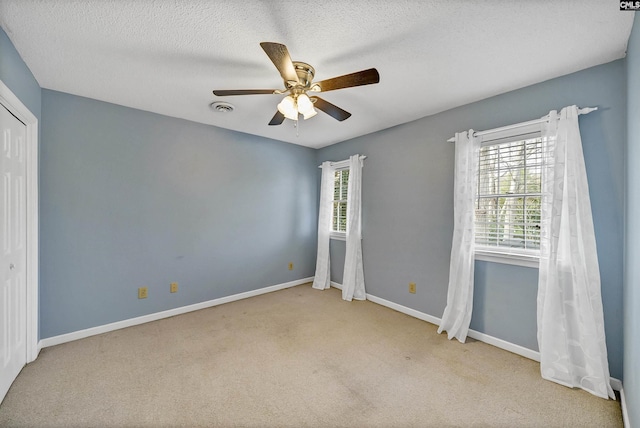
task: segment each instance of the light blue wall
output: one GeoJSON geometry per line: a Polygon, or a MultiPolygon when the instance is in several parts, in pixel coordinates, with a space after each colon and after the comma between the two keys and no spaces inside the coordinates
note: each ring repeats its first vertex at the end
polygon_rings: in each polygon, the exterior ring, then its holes
{"type": "Polygon", "coordinates": [[[43,132],[41,156],[41,325],[44,338],[312,276],[315,266],[317,206],[316,157],[315,150],[44,89],[42,99],[43,132]],[[149,286],[149,298],[137,300],[137,287],[149,286]],[[169,294],[169,283],[179,282],[179,293],[169,294]],[[294,271],[288,271],[288,262],[294,262],[294,271]]]}
{"type": "Polygon", "coordinates": [[[40,120],[40,225],[40,288],[40,338],[45,338],[81,329],[307,277],[313,275],[316,237],[317,194],[315,150],[175,119],[41,89],[5,32],[0,28],[0,78],[40,120]],[[149,287],[149,299],[137,300],[136,288],[145,285],[149,287]],[[177,280],[181,290],[176,294],[168,294],[168,283],[177,280]],[[294,271],[288,271],[287,263],[294,262],[294,271]]]}
{"type": "Polygon", "coordinates": [[[24,62],[7,35],[1,27],[0,30],[0,78],[31,112],[40,120],[41,114],[41,88],[29,69],[24,62]]]}
{"type": "Polygon", "coordinates": [[[636,14],[632,33],[629,41],[626,60],[628,93],[626,172],[627,176],[626,235],[624,306],[624,387],[631,427],[640,427],[640,39],[640,20],[636,14]]]}
{"type": "Polygon", "coordinates": [[[537,335],[537,313],[536,308],[538,273],[538,269],[507,265],[499,265],[492,263],[476,261],[475,266],[475,285],[472,322],[470,328],[524,347],[529,349],[538,350],[537,335]]]}
{"type": "Polygon", "coordinates": [[[342,284],[343,275],[344,269],[344,264],[346,253],[346,247],[344,241],[336,240],[331,239],[330,244],[330,250],[331,260],[330,271],[331,281],[337,282],[338,284],[342,284]]]}
{"type": "MultiPolygon", "coordinates": [[[[453,175],[454,145],[445,141],[457,132],[471,128],[481,130],[531,120],[568,105],[597,106],[599,110],[580,119],[593,211],[601,274],[608,349],[612,377],[622,376],[622,318],[624,175],[624,149],[626,114],[624,61],[620,60],[518,90],[318,150],[317,164],[327,160],[342,160],[355,153],[366,155],[363,171],[363,251],[365,280],[368,293],[440,318],[446,304],[449,261],[453,224],[453,175]],[[417,294],[408,294],[409,281],[417,282],[417,294]]],[[[476,262],[476,277],[472,328],[537,351],[535,314],[536,310],[537,270],[485,262],[476,262]]],[[[342,265],[342,261],[332,257],[332,266],[342,265]]],[[[345,244],[334,241],[332,248],[345,244]]]]}

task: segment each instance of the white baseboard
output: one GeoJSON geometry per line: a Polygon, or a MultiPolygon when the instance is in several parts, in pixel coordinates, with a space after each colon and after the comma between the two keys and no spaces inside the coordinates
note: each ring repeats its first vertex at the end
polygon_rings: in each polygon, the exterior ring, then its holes
{"type": "Polygon", "coordinates": [[[397,311],[421,320],[437,325],[439,326],[441,319],[427,314],[404,306],[384,299],[378,297],[367,293],[367,300],[380,305],[393,309],[397,311]]]}
{"type": "Polygon", "coordinates": [[[47,338],[40,340],[38,344],[38,351],[43,348],[52,346],[100,334],[157,320],[215,306],[284,289],[292,287],[313,281],[313,277],[309,277],[293,281],[233,295],[199,303],[172,309],[116,322],[47,338]]]}
{"type": "Polygon", "coordinates": [[[616,378],[612,377],[610,377],[610,384],[612,388],[613,389],[617,391],[622,391],[622,381],[616,378]]]}
{"type": "MultiPolygon", "coordinates": [[[[626,397],[624,391],[621,384],[621,388],[619,389],[620,395],[621,406],[623,419],[623,424],[624,428],[631,428],[631,426],[628,412],[628,408],[626,402],[626,397]]],[[[615,386],[614,388],[612,382],[612,386],[615,390],[615,386]]]]}
{"type": "MultiPolygon", "coordinates": [[[[203,302],[187,306],[172,309],[91,328],[43,339],[38,342],[38,353],[44,348],[100,334],[161,319],[215,306],[288,288],[311,282],[313,282],[313,276],[293,281],[203,302]]],[[[520,346],[486,334],[469,329],[468,336],[480,341],[539,362],[540,358],[539,352],[520,346]]],[[[366,298],[370,301],[424,321],[437,325],[441,322],[440,318],[413,309],[378,297],[367,293],[366,298]]],[[[625,428],[630,428],[628,415],[623,388],[621,380],[611,377],[610,381],[612,388],[620,392],[624,424],[625,428]]],[[[342,285],[331,280],[330,285],[335,288],[342,290],[342,285]]]]}
{"type": "Polygon", "coordinates": [[[494,346],[525,357],[535,361],[540,362],[540,356],[539,352],[524,347],[477,331],[469,329],[468,333],[468,337],[475,339],[494,346]]]}
{"type": "MultiPolygon", "coordinates": [[[[491,345],[528,358],[536,361],[540,361],[539,352],[503,340],[474,330],[469,329],[468,336],[472,338],[491,345]]],[[[373,302],[419,319],[439,326],[441,321],[440,318],[398,304],[367,293],[367,299],[373,302]]]]}
{"type": "MultiPolygon", "coordinates": [[[[539,352],[477,331],[469,329],[467,336],[477,340],[522,356],[538,362],[540,361],[540,356],[539,352]]],[[[413,317],[440,326],[441,319],[430,315],[378,297],[367,293],[367,300],[372,302],[389,308],[413,317]]],[[[611,377],[610,382],[613,389],[620,392],[622,397],[622,384],[621,380],[611,377]]],[[[331,282],[331,285],[337,288],[343,288],[340,284],[331,282]]]]}

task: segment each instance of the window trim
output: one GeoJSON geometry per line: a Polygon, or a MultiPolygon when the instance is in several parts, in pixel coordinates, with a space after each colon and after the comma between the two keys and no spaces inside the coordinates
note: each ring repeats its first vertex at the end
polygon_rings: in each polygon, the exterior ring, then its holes
{"type": "MultiPolygon", "coordinates": [[[[350,159],[335,162],[331,162],[331,165],[334,171],[342,169],[348,169],[350,165],[350,159]]],[[[330,230],[330,239],[338,240],[342,241],[346,241],[346,232],[342,232],[330,230]]],[[[367,158],[364,154],[359,156],[360,161],[361,161],[367,158]]],[[[319,168],[323,167],[320,164],[319,168]]],[[[363,234],[361,231],[361,238],[363,234]]]]}
{"type": "MultiPolygon", "coordinates": [[[[350,169],[349,159],[341,161],[332,163],[333,171],[334,176],[336,172],[350,169]]],[[[346,231],[339,231],[333,230],[333,223],[330,232],[330,239],[340,240],[342,241],[346,241],[346,231]]],[[[332,204],[336,201],[332,198],[331,202],[332,204]]],[[[347,201],[348,199],[348,193],[347,195],[347,201]]],[[[347,206],[348,208],[348,203],[347,206]]]]}
{"type": "Polygon", "coordinates": [[[525,249],[520,252],[512,252],[496,251],[492,248],[476,246],[475,251],[475,260],[521,266],[525,267],[538,268],[540,259],[539,252],[538,254],[532,253],[525,253],[525,249]]]}
{"type": "Polygon", "coordinates": [[[348,169],[350,164],[349,163],[349,159],[347,159],[345,160],[336,162],[332,162],[331,165],[331,166],[334,170],[334,171],[342,169],[348,169]]]}
{"type": "MultiPolygon", "coordinates": [[[[340,169],[348,169],[350,165],[350,159],[335,162],[331,162],[331,166],[334,172],[340,169]]],[[[341,232],[330,230],[329,235],[331,239],[346,241],[346,232],[341,232]]],[[[368,157],[364,155],[359,156],[360,161],[362,161],[368,157]]],[[[318,168],[322,168],[322,165],[319,165],[318,168]]],[[[361,230],[361,237],[363,235],[361,230]]],[[[333,200],[330,201],[333,203],[333,200]]]]}
{"type": "MultiPolygon", "coordinates": [[[[534,250],[475,245],[475,260],[534,268],[539,268],[540,256],[540,250],[534,250]]],[[[489,133],[480,137],[480,147],[506,143],[506,142],[540,138],[542,135],[542,127],[541,123],[526,123],[525,126],[507,129],[502,129],[497,132],[489,133]]],[[[474,244],[475,242],[475,233],[474,235],[474,244]]]]}

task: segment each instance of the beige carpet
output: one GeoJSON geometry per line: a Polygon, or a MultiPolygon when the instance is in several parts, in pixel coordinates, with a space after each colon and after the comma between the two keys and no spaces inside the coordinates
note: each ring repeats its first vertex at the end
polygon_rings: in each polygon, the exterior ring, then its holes
{"type": "Polygon", "coordinates": [[[622,427],[620,403],[601,399],[579,390],[574,390],[540,379],[538,363],[471,339],[464,345],[437,334],[435,326],[370,302],[342,302],[339,290],[316,291],[309,284],[44,349],[36,361],[24,368],[0,407],[0,426],[106,427],[111,426],[363,427],[498,427],[622,427]]]}

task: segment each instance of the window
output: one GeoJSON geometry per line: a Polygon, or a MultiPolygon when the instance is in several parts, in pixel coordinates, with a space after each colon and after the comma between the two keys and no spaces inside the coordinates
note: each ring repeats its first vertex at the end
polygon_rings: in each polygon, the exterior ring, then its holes
{"type": "Polygon", "coordinates": [[[502,139],[483,143],[480,149],[478,175],[478,193],[476,199],[475,224],[475,237],[478,259],[511,263],[503,259],[520,260],[516,264],[537,266],[539,254],[540,235],[541,187],[542,161],[542,138],[537,134],[502,139]]]}
{"type": "Polygon", "coordinates": [[[334,190],[332,204],[332,223],[331,230],[333,237],[342,238],[344,239],[346,233],[347,217],[347,198],[349,174],[349,169],[347,168],[336,169],[334,176],[334,190]]]}

